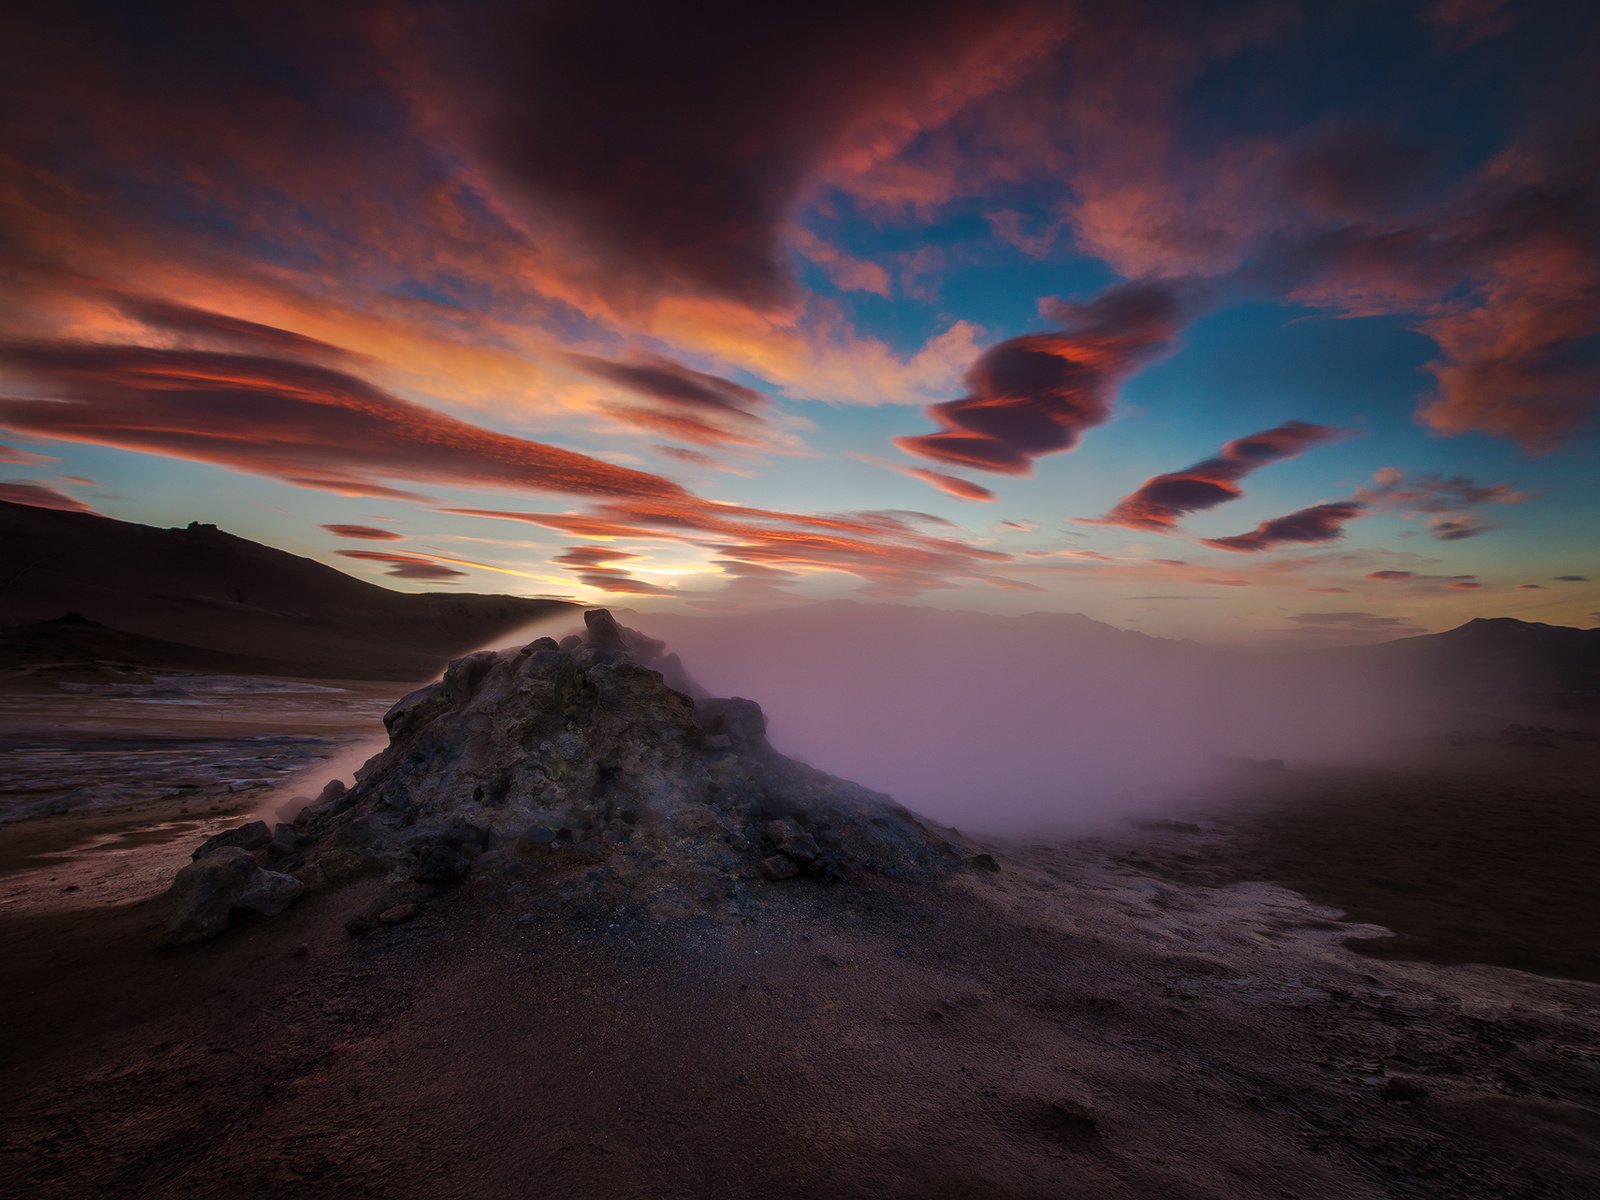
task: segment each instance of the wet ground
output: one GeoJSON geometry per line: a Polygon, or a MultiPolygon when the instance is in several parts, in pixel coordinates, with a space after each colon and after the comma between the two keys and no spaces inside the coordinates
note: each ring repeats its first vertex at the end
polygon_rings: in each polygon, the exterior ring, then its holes
{"type": "Polygon", "coordinates": [[[399,685],[362,683],[331,685],[250,677],[170,674],[91,682],[63,680],[0,693],[0,822],[73,810],[118,807],[186,797],[209,803],[219,796],[263,795],[357,743],[371,740],[399,685]]]}

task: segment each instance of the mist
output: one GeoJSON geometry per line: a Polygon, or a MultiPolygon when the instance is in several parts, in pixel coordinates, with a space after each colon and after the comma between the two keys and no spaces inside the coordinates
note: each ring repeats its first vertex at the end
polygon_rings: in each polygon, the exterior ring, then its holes
{"type": "Polygon", "coordinates": [[[695,681],[712,693],[756,699],[767,713],[769,739],[779,751],[888,794],[921,814],[965,830],[1012,836],[1079,831],[1131,813],[1177,808],[1201,798],[1224,758],[1283,759],[1290,767],[1370,760],[1419,720],[1414,696],[1375,675],[1367,658],[1328,652],[1267,652],[1214,648],[1127,632],[1075,615],[1045,614],[1011,617],[885,605],[829,604],[719,617],[639,611],[619,614],[626,624],[668,644],[695,681]]]}

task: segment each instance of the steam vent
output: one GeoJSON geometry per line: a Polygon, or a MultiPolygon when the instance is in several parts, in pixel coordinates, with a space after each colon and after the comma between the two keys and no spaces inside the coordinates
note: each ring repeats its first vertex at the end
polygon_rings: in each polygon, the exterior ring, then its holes
{"type": "Polygon", "coordinates": [[[596,918],[741,913],[756,889],[875,872],[900,878],[935,879],[962,865],[964,850],[888,798],[785,757],[767,745],[763,711],[750,699],[710,699],[693,683],[663,644],[621,626],[603,608],[585,613],[586,632],[561,641],[543,637],[518,650],[476,652],[451,663],[440,680],[404,697],[384,717],[390,744],[358,770],[352,789],[334,781],[289,824],[254,822],[218,835],[201,846],[173,883],[174,915],[164,941],[178,946],[215,937],[243,915],[273,916],[298,899],[358,877],[383,874],[384,888],[347,923],[352,933],[408,918],[464,883],[501,882],[555,911],[596,918]]]}

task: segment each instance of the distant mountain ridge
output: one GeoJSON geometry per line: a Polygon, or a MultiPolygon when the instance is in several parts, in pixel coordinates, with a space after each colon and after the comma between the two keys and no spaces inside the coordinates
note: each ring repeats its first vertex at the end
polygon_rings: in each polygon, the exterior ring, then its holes
{"type": "Polygon", "coordinates": [[[1488,694],[1582,698],[1600,698],[1600,628],[1583,629],[1503,618],[1478,618],[1445,632],[1405,638],[1368,648],[1365,652],[1390,669],[1403,670],[1426,679],[1431,685],[1468,697],[1488,694]]]}
{"type": "Polygon", "coordinates": [[[451,658],[538,620],[573,609],[563,602],[498,595],[401,593],[354,578],[324,564],[226,533],[209,524],[163,529],[103,517],[0,502],[0,665],[109,662],[178,669],[235,671],[319,678],[421,680],[432,676],[451,658]]]}
{"type": "MultiPolygon", "coordinates": [[[[201,524],[165,530],[104,517],[0,502],[0,666],[106,661],[185,670],[214,670],[317,678],[426,679],[452,658],[541,619],[577,610],[565,602],[498,595],[402,593],[354,578],[332,567],[201,524]]],[[[1151,668],[1246,658],[1250,653],[1127,631],[1079,614],[1035,612],[1012,617],[905,605],[835,602],[709,618],[661,611],[631,618],[670,644],[742,640],[764,670],[799,676],[831,673],[827,655],[812,652],[843,629],[852,630],[905,680],[957,648],[980,657],[1005,653],[1027,662],[1030,647],[1071,647],[1070,668],[1100,674],[1133,662],[1151,668]]],[[[1335,655],[1383,676],[1468,698],[1501,694],[1600,697],[1600,631],[1482,617],[1452,630],[1366,646],[1262,652],[1315,664],[1335,655]]]]}

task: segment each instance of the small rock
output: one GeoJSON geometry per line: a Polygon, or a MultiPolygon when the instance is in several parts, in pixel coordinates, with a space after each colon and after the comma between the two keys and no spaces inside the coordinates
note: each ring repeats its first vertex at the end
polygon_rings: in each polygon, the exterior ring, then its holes
{"type": "Polygon", "coordinates": [[[468,858],[443,844],[433,844],[424,848],[419,855],[414,874],[416,881],[427,883],[453,883],[462,878],[470,868],[471,863],[468,858]]]}
{"type": "Polygon", "coordinates": [[[976,870],[992,873],[997,873],[1001,870],[998,862],[991,853],[981,852],[968,858],[967,863],[976,870]]]}
{"type": "Polygon", "coordinates": [[[404,903],[387,908],[379,912],[376,919],[381,924],[391,926],[399,924],[411,919],[417,914],[418,908],[416,904],[410,903],[404,903]]]}
{"type": "Polygon", "coordinates": [[[760,861],[758,868],[763,877],[770,881],[780,881],[798,875],[799,869],[791,859],[781,854],[776,854],[760,861]]]}

